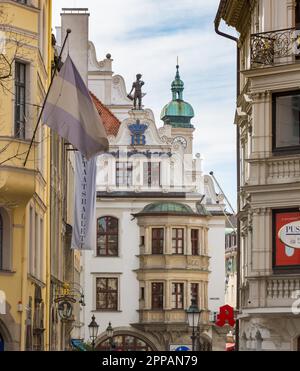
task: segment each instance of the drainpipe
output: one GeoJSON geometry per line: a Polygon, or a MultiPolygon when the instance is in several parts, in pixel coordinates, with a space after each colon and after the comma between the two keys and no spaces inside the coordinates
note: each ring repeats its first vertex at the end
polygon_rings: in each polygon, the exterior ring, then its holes
{"type": "MultiPolygon", "coordinates": [[[[237,124],[236,133],[236,149],[237,171],[237,311],[240,312],[240,290],[241,276],[240,271],[241,265],[240,261],[241,253],[241,243],[240,245],[241,229],[239,216],[240,210],[240,189],[241,185],[240,180],[240,134],[239,127],[237,124]]],[[[238,44],[239,39],[235,37],[225,33],[219,30],[221,19],[221,15],[225,4],[225,0],[221,0],[219,6],[217,14],[215,20],[215,32],[219,35],[235,42],[237,46],[237,90],[236,88],[237,96],[237,100],[240,94],[240,50],[238,44]]],[[[236,351],[239,351],[240,345],[240,340],[239,336],[240,324],[238,318],[236,324],[236,351]]]]}

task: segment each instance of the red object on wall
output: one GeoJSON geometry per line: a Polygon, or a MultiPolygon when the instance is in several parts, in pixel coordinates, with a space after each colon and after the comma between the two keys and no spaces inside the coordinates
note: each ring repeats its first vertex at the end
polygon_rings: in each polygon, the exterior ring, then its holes
{"type": "Polygon", "coordinates": [[[223,327],[227,324],[228,324],[232,327],[236,326],[235,325],[234,313],[234,309],[231,306],[227,305],[220,308],[220,312],[217,317],[216,325],[219,327],[223,327]]]}
{"type": "Polygon", "coordinates": [[[293,222],[300,221],[300,211],[281,212],[279,211],[274,213],[274,229],[273,233],[275,233],[275,260],[274,264],[276,268],[285,267],[291,267],[300,266],[300,249],[290,249],[290,254],[287,254],[287,248],[284,243],[280,240],[279,236],[279,232],[281,228],[288,224],[293,222]]]}

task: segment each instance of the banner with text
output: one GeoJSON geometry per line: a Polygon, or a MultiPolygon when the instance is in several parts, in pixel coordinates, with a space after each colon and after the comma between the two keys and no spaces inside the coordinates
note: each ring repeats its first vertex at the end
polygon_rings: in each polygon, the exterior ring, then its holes
{"type": "Polygon", "coordinates": [[[96,203],[96,162],[97,158],[95,157],[88,161],[80,152],[75,152],[75,193],[74,222],[72,240],[72,249],[77,250],[93,250],[95,245],[96,227],[95,219],[96,203]]]}

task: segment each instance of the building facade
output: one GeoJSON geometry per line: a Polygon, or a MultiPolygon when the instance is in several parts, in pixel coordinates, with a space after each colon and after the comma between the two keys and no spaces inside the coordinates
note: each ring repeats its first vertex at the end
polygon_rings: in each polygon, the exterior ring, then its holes
{"type": "Polygon", "coordinates": [[[112,59],[109,53],[103,61],[98,62],[93,44],[89,42],[89,87],[99,108],[105,102],[113,116],[106,125],[110,143],[109,153],[98,158],[97,195],[97,238],[95,250],[84,254],[84,283],[87,305],[84,312],[84,339],[89,340],[88,325],[93,314],[100,327],[99,336],[96,342],[97,350],[108,350],[112,346],[105,332],[110,321],[114,330],[113,347],[120,350],[169,350],[184,345],[191,346],[190,332],[187,324],[186,311],[194,298],[203,311],[200,326],[202,349],[212,349],[213,325],[210,321],[210,311],[215,312],[224,304],[224,245],[225,225],[224,206],[216,194],[211,177],[203,175],[200,155],[195,158],[193,154],[193,139],[194,127],[191,121],[194,116],[193,108],[183,100],[184,84],[180,77],[178,66],[171,88],[172,100],[162,110],[161,118],[165,124],[158,130],[152,110],[132,110],[132,103],[127,96],[125,81],[121,76],[112,74],[112,59]]]}
{"type": "Polygon", "coordinates": [[[26,166],[24,162],[39,112],[39,108],[42,104],[48,87],[51,68],[51,1],[45,0],[38,1],[30,0],[26,1],[0,1],[1,60],[0,87],[0,206],[0,289],[2,300],[0,319],[0,337],[2,350],[41,350],[48,349],[49,327],[49,268],[49,220],[50,143],[48,139],[49,131],[46,127],[40,126],[26,166]]]}
{"type": "Polygon", "coordinates": [[[225,303],[235,309],[237,308],[237,300],[236,302],[237,296],[237,237],[236,230],[232,228],[227,228],[225,238],[225,271],[226,275],[225,288],[225,303]]]}
{"type": "Polygon", "coordinates": [[[300,97],[299,86],[300,75],[299,54],[299,38],[300,2],[293,0],[269,0],[247,1],[221,0],[217,20],[218,24],[222,19],[240,33],[237,40],[240,68],[238,75],[239,86],[235,124],[238,128],[240,155],[240,242],[240,294],[239,299],[240,349],[252,351],[283,350],[289,351],[300,350],[300,321],[297,304],[300,295],[300,255],[299,230],[300,219],[299,206],[300,199],[299,146],[300,141],[299,126],[300,97]]]}

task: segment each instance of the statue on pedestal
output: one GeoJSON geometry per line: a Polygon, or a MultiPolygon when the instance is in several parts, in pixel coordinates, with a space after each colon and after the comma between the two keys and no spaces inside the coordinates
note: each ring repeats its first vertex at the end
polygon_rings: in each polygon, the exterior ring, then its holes
{"type": "Polygon", "coordinates": [[[134,101],[134,109],[137,110],[142,110],[142,98],[146,95],[142,93],[142,87],[146,84],[141,80],[142,76],[141,74],[137,74],[136,78],[138,79],[133,83],[133,84],[131,92],[128,94],[128,98],[134,101]],[[134,90],[134,94],[133,96],[131,95],[134,90]],[[138,102],[138,106],[137,104],[138,102]]]}

